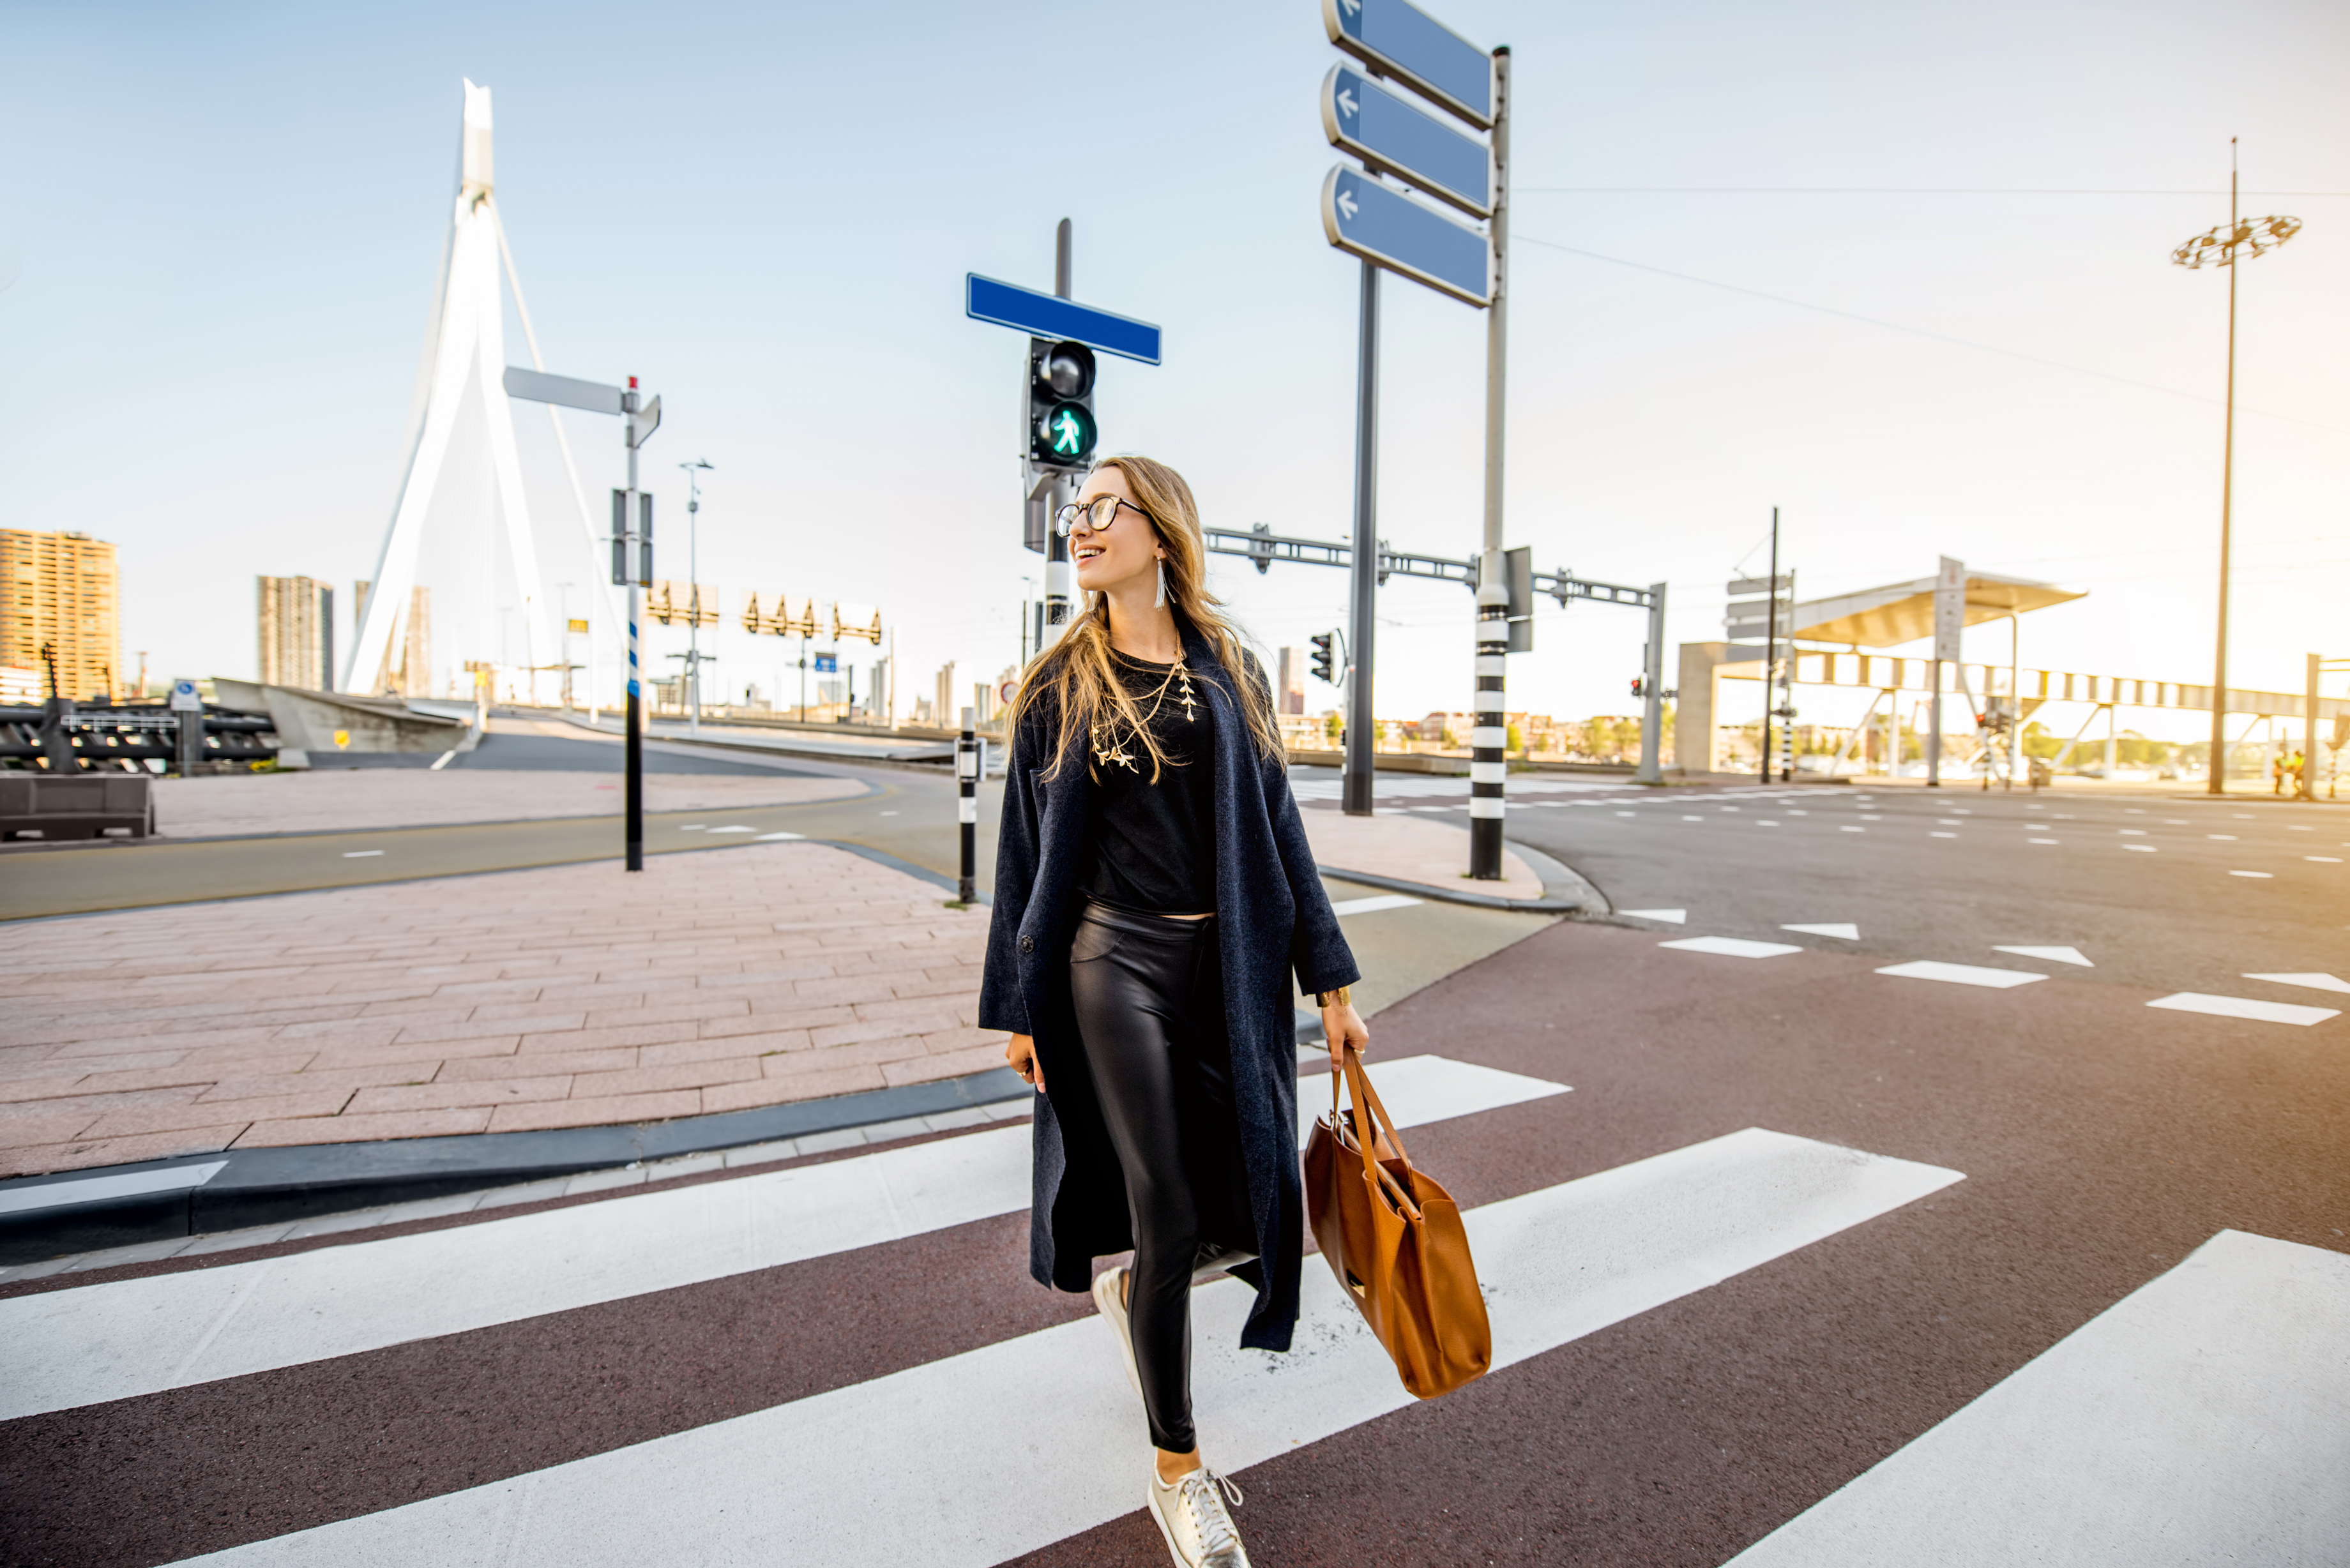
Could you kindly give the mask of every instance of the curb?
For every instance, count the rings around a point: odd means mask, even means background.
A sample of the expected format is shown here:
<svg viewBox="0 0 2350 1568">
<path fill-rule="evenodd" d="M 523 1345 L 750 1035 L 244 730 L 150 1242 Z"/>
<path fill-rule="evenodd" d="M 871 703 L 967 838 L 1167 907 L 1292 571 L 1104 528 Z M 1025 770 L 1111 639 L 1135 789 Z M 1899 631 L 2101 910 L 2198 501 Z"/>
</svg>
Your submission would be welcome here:
<svg viewBox="0 0 2350 1568">
<path fill-rule="evenodd" d="M 1570 867 L 1545 854 L 1516 841 L 1505 841 L 1506 849 L 1518 855 L 1542 880 L 1544 896 L 1536 899 L 1514 899 L 1323 865 L 1316 867 L 1326 877 L 1419 897 L 1427 899 L 1479 908 L 1536 913 L 1606 916 L 1613 911 L 1607 899 L 1595 887 Z"/>
</svg>

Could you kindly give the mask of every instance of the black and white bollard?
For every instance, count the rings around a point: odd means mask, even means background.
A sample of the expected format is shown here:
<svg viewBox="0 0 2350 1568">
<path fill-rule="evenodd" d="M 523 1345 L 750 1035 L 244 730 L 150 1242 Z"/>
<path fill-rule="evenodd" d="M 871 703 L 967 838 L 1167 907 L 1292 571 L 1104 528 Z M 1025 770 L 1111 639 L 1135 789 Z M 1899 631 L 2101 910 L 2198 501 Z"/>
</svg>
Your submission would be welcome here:
<svg viewBox="0 0 2350 1568">
<path fill-rule="evenodd" d="M 1503 877 L 1506 762 L 1505 670 L 1508 642 L 1508 590 L 1500 578 L 1502 561 L 1500 551 L 1488 551 L 1482 558 L 1478 608 L 1474 727 L 1471 732 L 1471 877 L 1495 881 Z"/>
<path fill-rule="evenodd" d="M 955 766 L 959 787 L 960 857 L 957 901 L 968 906 L 975 901 L 975 870 L 977 804 L 976 794 L 982 767 L 982 745 L 974 732 L 975 709 L 966 706 L 962 711 L 962 726 L 956 747 Z"/>
</svg>

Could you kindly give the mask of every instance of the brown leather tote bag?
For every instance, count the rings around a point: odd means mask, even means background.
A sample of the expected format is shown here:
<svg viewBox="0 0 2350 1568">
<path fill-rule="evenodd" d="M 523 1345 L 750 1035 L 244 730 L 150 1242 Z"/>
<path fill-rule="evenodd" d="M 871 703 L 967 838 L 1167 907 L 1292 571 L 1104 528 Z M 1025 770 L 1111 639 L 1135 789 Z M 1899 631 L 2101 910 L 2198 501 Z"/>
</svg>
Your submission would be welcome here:
<svg viewBox="0 0 2350 1568">
<path fill-rule="evenodd" d="M 1343 1070 L 1353 1109 L 1339 1108 L 1339 1070 L 1333 1070 L 1333 1108 L 1314 1127 L 1304 1159 L 1309 1217 L 1321 1253 L 1393 1361 L 1408 1392 L 1421 1400 L 1440 1396 L 1482 1375 L 1492 1364 L 1491 1329 L 1458 1206 L 1441 1185 L 1412 1165 L 1353 1047 L 1347 1047 Z"/>
</svg>

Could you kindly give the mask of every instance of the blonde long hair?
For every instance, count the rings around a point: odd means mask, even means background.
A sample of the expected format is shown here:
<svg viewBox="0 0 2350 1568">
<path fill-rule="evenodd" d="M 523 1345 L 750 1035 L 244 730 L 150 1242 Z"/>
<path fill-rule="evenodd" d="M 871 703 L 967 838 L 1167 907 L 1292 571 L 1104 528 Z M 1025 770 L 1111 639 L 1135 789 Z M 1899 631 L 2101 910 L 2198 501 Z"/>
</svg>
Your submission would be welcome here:
<svg viewBox="0 0 2350 1568">
<path fill-rule="evenodd" d="M 1205 587 L 1207 549 L 1194 496 L 1176 470 L 1145 456 L 1119 455 L 1100 459 L 1095 469 L 1115 468 L 1122 473 L 1166 551 L 1164 568 L 1168 603 L 1179 624 L 1198 631 L 1231 677 L 1251 739 L 1264 758 L 1281 754 L 1282 745 L 1267 684 L 1246 653 L 1240 635 Z M 1153 782 L 1168 761 L 1138 705 L 1115 674 L 1106 594 L 1066 627 L 1059 639 L 1029 664 L 1007 713 L 1007 732 L 1015 735 L 1032 709 L 1045 703 L 1059 723 L 1046 779 L 1057 775 L 1072 746 L 1105 726 L 1139 740 L 1151 755 Z M 1201 681 L 1206 694 L 1218 691 L 1214 682 Z"/>
</svg>

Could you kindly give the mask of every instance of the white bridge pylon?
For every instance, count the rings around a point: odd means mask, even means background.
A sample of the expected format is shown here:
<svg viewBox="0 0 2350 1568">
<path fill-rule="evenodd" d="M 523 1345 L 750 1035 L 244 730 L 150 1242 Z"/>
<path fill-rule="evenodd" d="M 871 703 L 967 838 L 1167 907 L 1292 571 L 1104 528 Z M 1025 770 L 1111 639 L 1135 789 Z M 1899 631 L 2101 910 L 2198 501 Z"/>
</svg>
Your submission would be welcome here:
<svg viewBox="0 0 2350 1568">
<path fill-rule="evenodd" d="M 421 421 L 411 412 L 411 452 L 344 674 L 343 690 L 365 694 L 384 691 L 390 680 L 394 649 L 401 646 L 426 515 L 442 477 L 469 380 L 478 379 L 512 576 L 521 597 L 528 662 L 534 670 L 547 664 L 544 595 L 504 378 L 505 364 L 500 275 L 503 258 L 536 365 L 539 358 L 494 196 L 491 89 L 463 82 L 460 183 L 420 376 Z M 567 441 L 558 422 L 556 431 L 592 556 L 594 539 Z"/>
</svg>

